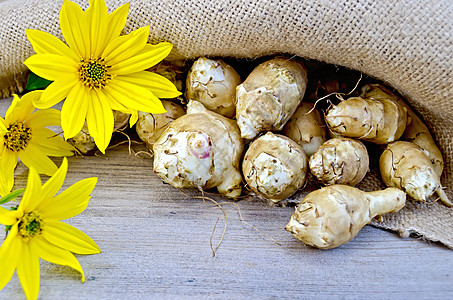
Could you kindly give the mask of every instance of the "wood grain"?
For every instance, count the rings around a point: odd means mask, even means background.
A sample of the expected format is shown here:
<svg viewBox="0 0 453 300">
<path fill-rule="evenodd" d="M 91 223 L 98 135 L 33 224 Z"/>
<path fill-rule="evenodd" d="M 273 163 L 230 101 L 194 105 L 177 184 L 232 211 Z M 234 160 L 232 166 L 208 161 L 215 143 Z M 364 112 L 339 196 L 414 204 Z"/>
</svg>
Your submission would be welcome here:
<svg viewBox="0 0 453 300">
<path fill-rule="evenodd" d="M 70 157 L 68 175 L 63 189 L 84 178 L 95 176 L 99 178 L 88 208 L 80 215 L 67 221 L 92 237 L 102 249 L 102 254 L 78 257 L 87 279 L 84 284 L 80 283 L 80 275 L 68 267 L 42 262 L 40 299 L 105 299 L 194 298 L 296 298 L 300 299 L 317 298 L 371 299 L 408 298 L 425 299 L 438 297 L 453 298 L 453 252 L 445 247 L 412 238 L 403 239 L 392 233 L 367 226 L 350 243 L 333 250 L 319 250 L 304 246 L 283 229 L 293 211 L 290 207 L 270 207 L 258 200 L 238 202 L 244 219 L 281 244 L 277 244 L 240 221 L 237 207 L 231 204 L 223 205 L 228 214 L 227 232 L 214 258 L 210 246 L 210 237 L 217 220 L 220 219 L 213 237 L 214 244 L 220 239 L 224 219 L 220 209 L 198 199 L 193 199 L 164 183 L 152 172 L 152 159 L 133 156 L 129 157 L 127 146 L 123 145 L 109 150 L 106 156 Z M 16 275 L 0 293 L 0 299 L 26 299 Z M 18 187 L 24 186 L 27 172 L 23 165 L 18 165 L 16 182 Z M 0 103 L 0 114 L 4 115 L 7 106 L 2 99 Z M 187 191 L 192 195 L 199 195 L 198 191 Z M 213 196 L 218 201 L 225 201 L 222 197 Z"/>
</svg>

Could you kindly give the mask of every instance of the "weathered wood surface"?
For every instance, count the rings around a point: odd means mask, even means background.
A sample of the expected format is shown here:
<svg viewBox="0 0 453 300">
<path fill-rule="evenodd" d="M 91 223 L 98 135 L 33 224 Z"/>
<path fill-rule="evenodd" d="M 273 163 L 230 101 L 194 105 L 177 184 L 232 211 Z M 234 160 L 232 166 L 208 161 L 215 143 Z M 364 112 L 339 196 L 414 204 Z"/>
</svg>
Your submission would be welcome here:
<svg viewBox="0 0 453 300">
<path fill-rule="evenodd" d="M 95 176 L 99 179 L 88 208 L 80 215 L 67 221 L 92 237 L 103 250 L 102 254 L 78 257 L 88 279 L 81 285 L 79 273 L 69 268 L 42 262 L 40 299 L 112 299 L 185 298 L 313 298 L 378 299 L 399 298 L 410 299 L 453 298 L 453 252 L 445 247 L 412 238 L 401 239 L 396 234 L 366 226 L 354 240 L 338 249 L 323 251 L 304 246 L 283 229 L 293 211 L 290 207 L 284 208 L 270 207 L 258 201 L 238 201 L 244 219 L 281 244 L 276 244 L 242 222 L 234 205 L 224 204 L 228 217 L 227 232 L 220 247 L 213 258 L 210 246 L 210 237 L 217 220 L 220 219 L 213 237 L 214 244 L 219 240 L 223 226 L 223 218 L 220 210 L 198 199 L 192 199 L 162 182 L 152 171 L 152 158 L 129 156 L 126 144 L 109 150 L 105 156 L 96 157 L 70 158 L 68 175 L 63 189 L 83 178 Z M 24 295 L 16 274 L 13 279 L 0 293 L 0 299 L 25 299 Z M 27 172 L 23 166 L 18 166 L 16 182 L 19 187 L 24 186 Z M 11 99 L 0 101 L 0 114 L 3 115 Z M 219 202 L 225 199 L 215 197 Z M 191 195 L 199 195 L 194 190 Z"/>
</svg>

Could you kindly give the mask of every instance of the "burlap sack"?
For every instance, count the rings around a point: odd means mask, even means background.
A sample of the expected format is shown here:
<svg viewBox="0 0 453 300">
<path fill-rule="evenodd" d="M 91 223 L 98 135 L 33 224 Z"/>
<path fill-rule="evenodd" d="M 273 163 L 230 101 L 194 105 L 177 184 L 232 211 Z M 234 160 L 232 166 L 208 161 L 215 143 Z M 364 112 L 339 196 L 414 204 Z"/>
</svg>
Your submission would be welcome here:
<svg viewBox="0 0 453 300">
<path fill-rule="evenodd" d="M 234 0 L 130 0 L 131 6 L 126 32 L 150 24 L 150 42 L 169 41 L 176 45 L 172 57 L 227 56 L 252 58 L 275 53 L 286 53 L 336 64 L 359 70 L 386 82 L 406 96 L 410 103 L 423 117 L 443 152 L 446 163 L 443 179 L 449 197 L 453 200 L 453 148 L 451 143 L 453 135 L 453 6 L 452 0 L 428 0 L 424 1 L 402 0 L 351 0 L 347 1 L 335 0 Z M 61 38 L 58 21 L 58 14 L 63 0 L 0 0 L 0 88 L 4 96 L 23 84 L 24 60 L 33 53 L 24 33 L 27 28 L 41 29 Z M 439 203 L 428 205 L 408 205 L 402 212 L 385 217 L 382 223 L 373 223 L 379 227 L 396 230 L 406 236 L 413 232 L 433 241 L 439 241 L 453 249 L 453 209 L 449 209 Z M 383 187 L 378 175 L 371 174 L 360 187 L 369 190 Z M 113 9 L 128 1 L 107 0 L 108 7 Z M 88 0 L 77 2 L 86 9 Z"/>
</svg>

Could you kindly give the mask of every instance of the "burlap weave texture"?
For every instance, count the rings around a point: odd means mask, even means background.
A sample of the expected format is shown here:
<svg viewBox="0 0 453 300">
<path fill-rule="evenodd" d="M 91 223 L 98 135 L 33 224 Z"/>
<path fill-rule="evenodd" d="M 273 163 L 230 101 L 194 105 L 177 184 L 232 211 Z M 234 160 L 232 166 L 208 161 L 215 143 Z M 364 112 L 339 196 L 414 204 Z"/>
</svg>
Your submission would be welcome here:
<svg viewBox="0 0 453 300">
<path fill-rule="evenodd" d="M 108 6 L 113 9 L 126 2 L 132 3 L 125 32 L 129 32 L 141 26 L 150 25 L 150 42 L 169 41 L 174 44 L 173 58 L 195 58 L 201 56 L 227 56 L 252 58 L 275 53 L 285 53 L 336 64 L 359 70 L 384 81 L 401 92 L 421 115 L 433 133 L 443 153 L 446 164 L 443 179 L 449 197 L 453 198 L 452 180 L 453 168 L 453 121 L 451 117 L 453 110 L 453 2 L 449 0 L 428 1 L 398 0 L 357 0 L 353 1 L 327 0 L 308 1 L 292 0 L 269 1 L 261 0 L 238 1 L 218 0 L 132 0 L 128 1 L 106 0 Z M 0 91 L 10 91 L 22 83 L 25 66 L 21 63 L 34 52 L 25 35 L 25 28 L 41 29 L 62 38 L 59 28 L 58 15 L 63 0 L 0 0 Z M 453 211 L 437 203 L 420 208 L 410 205 L 400 213 L 385 217 L 384 222 L 374 225 L 399 231 L 405 234 L 414 231 L 431 240 L 438 240 L 453 248 Z M 370 190 L 382 186 L 375 177 L 360 186 Z M 75 1 L 86 9 L 87 1 Z"/>
</svg>

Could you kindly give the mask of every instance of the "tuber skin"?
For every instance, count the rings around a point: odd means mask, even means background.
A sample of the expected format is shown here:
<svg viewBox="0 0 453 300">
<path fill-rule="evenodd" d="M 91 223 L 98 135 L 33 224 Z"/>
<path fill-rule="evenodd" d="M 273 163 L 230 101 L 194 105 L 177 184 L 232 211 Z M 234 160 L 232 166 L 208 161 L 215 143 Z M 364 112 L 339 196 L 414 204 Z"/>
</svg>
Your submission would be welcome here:
<svg viewBox="0 0 453 300">
<path fill-rule="evenodd" d="M 369 158 L 367 150 L 363 143 L 358 140 L 347 138 L 334 138 L 327 141 L 319 147 L 315 154 L 312 155 L 309 160 L 309 166 L 311 174 L 315 176 L 319 181 L 326 185 L 339 184 L 354 186 L 360 182 L 365 176 L 369 169 Z"/>
<path fill-rule="evenodd" d="M 274 58 L 257 66 L 249 75 L 244 82 L 237 87 L 236 94 L 236 118 L 243 138 L 252 139 L 261 132 L 266 131 L 280 131 L 291 117 L 302 100 L 307 86 L 307 75 L 305 67 L 301 64 L 291 59 L 285 58 Z"/>
<path fill-rule="evenodd" d="M 149 149 L 152 149 L 152 147 L 155 142 L 169 125 L 173 121 L 186 113 L 184 109 L 181 105 L 168 100 L 162 100 L 162 103 L 166 111 L 165 113 L 159 114 L 153 114 L 145 112 L 138 112 L 138 120 L 135 125 L 136 131 L 140 139 L 146 144 Z"/>
<path fill-rule="evenodd" d="M 260 197 L 271 200 L 276 203 L 291 196 L 305 184 L 307 176 L 307 157 L 302 148 L 297 143 L 285 136 L 269 132 L 259 137 L 251 143 L 244 157 L 242 169 L 247 185 Z"/>
<path fill-rule="evenodd" d="M 406 109 L 395 101 L 388 99 L 370 99 L 358 97 L 351 97 L 328 110 L 325 120 L 331 131 L 346 137 L 356 138 L 365 140 L 379 144 L 386 144 L 399 139 L 402 135 L 406 127 L 407 119 Z"/>
<path fill-rule="evenodd" d="M 295 238 L 308 245 L 323 249 L 329 249 L 337 247 L 348 242 L 356 236 L 358 232 L 376 216 L 392 212 L 396 212 L 403 208 L 406 202 L 406 194 L 398 188 L 388 188 L 384 190 L 371 192 L 364 192 L 356 188 L 345 185 L 331 185 L 309 193 L 296 207 L 295 211 L 285 229 L 293 234 Z"/>
<path fill-rule="evenodd" d="M 315 153 L 321 144 L 323 144 L 326 140 L 326 126 L 319 111 L 314 108 L 314 104 L 306 102 L 302 102 L 284 128 L 284 134 L 299 144 L 304 150 L 305 154 L 309 157 Z"/>
<path fill-rule="evenodd" d="M 363 87 L 362 94 L 366 97 L 372 99 L 383 99 L 388 98 L 397 102 L 406 109 L 408 116 L 408 124 L 401 139 L 412 142 L 428 152 L 428 156 L 433 166 L 435 171 L 440 178 L 442 174 L 444 166 L 444 163 L 442 155 L 427 127 L 403 99 L 380 84 L 368 84 Z"/>
<path fill-rule="evenodd" d="M 442 188 L 439 177 L 435 171 L 425 151 L 414 143 L 405 141 L 398 141 L 388 145 L 382 154 L 379 162 L 381 175 L 384 182 L 388 187 L 396 187 L 401 189 L 415 200 L 424 201 L 433 194 L 437 193 L 441 201 L 448 206 L 453 205 Z"/>
<path fill-rule="evenodd" d="M 81 131 L 73 137 L 68 139 L 67 141 L 71 144 L 82 154 L 87 154 L 91 151 L 97 149 L 94 139 L 89 133 L 88 128 L 85 121 L 85 123 L 83 126 Z"/>
<path fill-rule="evenodd" d="M 236 88 L 241 82 L 241 78 L 234 68 L 219 59 L 210 59 L 203 57 L 195 61 L 188 73 L 186 81 L 186 90 L 185 95 L 187 100 L 195 100 L 201 102 L 206 108 L 229 118 L 234 118 L 236 111 L 235 101 L 236 93 Z"/>
<path fill-rule="evenodd" d="M 219 193 L 231 198 L 236 198 L 240 196 L 241 192 L 242 177 L 239 168 L 240 160 L 243 150 L 243 142 L 236 122 L 207 109 L 200 103 L 196 101 L 189 101 L 186 114 L 173 121 L 153 145 L 154 159 L 154 172 L 165 182 L 177 188 L 198 188 L 209 189 L 217 186 Z"/>
</svg>

